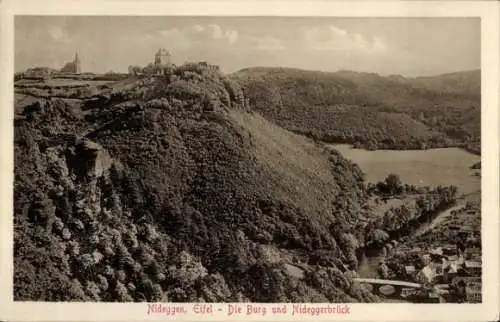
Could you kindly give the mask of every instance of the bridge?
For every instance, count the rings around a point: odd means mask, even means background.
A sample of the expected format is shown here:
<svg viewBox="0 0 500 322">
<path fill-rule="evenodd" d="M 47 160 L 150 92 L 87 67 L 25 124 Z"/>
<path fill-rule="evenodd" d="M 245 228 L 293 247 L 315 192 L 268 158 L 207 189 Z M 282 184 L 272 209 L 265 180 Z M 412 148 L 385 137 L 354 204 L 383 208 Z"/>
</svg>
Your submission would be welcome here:
<svg viewBox="0 0 500 322">
<path fill-rule="evenodd" d="M 373 293 L 376 295 L 382 296 L 386 298 L 392 299 L 409 300 L 409 297 L 417 292 L 416 291 L 422 288 L 421 284 L 404 281 L 394 280 L 389 280 L 369 278 L 354 278 L 353 280 L 358 282 L 366 287 Z"/>
<path fill-rule="evenodd" d="M 421 288 L 422 286 L 421 284 L 404 281 L 392 280 L 377 279 L 371 278 L 354 278 L 354 280 L 358 281 L 358 282 L 363 284 L 382 285 L 389 285 L 405 287 L 410 288 Z"/>
</svg>

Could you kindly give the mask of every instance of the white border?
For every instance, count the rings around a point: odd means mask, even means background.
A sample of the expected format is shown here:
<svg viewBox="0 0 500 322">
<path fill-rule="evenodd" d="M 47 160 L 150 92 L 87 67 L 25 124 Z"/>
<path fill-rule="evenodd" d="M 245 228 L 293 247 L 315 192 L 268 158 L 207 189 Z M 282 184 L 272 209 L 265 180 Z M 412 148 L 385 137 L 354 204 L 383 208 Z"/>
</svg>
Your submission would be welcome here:
<svg viewBox="0 0 500 322">
<path fill-rule="evenodd" d="M 481 48 L 482 62 L 482 214 L 484 300 L 482 304 L 437 304 L 432 305 L 418 304 L 350 304 L 352 314 L 343 316 L 320 316 L 313 319 L 325 321 L 332 319 L 350 321 L 367 320 L 380 321 L 494 321 L 499 319 L 499 219 L 499 170 L 498 94 L 500 89 L 498 77 L 499 65 L 499 3 L 495 1 L 390 1 L 344 1 L 340 2 L 304 1 L 159 1 L 56 1 L 16 0 L 0 4 L 0 54 L 0 102 L 0 135 L 1 139 L 0 174 L 1 189 L 0 194 L 1 213 L 0 218 L 0 259 L 0 320 L 15 321 L 79 321 L 88 320 L 99 321 L 164 320 L 172 317 L 146 315 L 147 305 L 139 303 L 121 304 L 34 303 L 12 302 L 12 244 L 13 122 L 13 15 L 132 15 L 265 16 L 328 16 L 361 17 L 481 17 L 482 29 L 482 44 Z M 190 314 L 175 319 L 221 321 L 229 318 L 222 315 L 200 316 Z M 306 316 L 284 317 L 268 315 L 258 320 L 283 320 L 312 319 Z M 241 315 L 230 319 L 239 320 L 255 320 L 250 316 Z M 188 309 L 193 305 L 185 304 Z"/>
</svg>

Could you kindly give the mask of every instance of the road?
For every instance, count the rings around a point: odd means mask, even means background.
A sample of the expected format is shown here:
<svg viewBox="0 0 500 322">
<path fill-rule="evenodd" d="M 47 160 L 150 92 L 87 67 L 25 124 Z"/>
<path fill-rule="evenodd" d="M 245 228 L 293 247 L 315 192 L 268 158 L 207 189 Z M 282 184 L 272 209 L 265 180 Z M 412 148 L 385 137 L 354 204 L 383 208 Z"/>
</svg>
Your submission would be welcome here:
<svg viewBox="0 0 500 322">
<path fill-rule="evenodd" d="M 440 213 L 429 223 L 425 223 L 420 226 L 413 234 L 413 236 L 417 237 L 423 234 L 429 230 L 432 229 L 442 223 L 444 219 L 445 219 L 449 216 L 450 216 L 452 211 L 456 211 L 464 208 L 465 206 L 464 202 L 459 202 L 458 204 Z"/>
</svg>

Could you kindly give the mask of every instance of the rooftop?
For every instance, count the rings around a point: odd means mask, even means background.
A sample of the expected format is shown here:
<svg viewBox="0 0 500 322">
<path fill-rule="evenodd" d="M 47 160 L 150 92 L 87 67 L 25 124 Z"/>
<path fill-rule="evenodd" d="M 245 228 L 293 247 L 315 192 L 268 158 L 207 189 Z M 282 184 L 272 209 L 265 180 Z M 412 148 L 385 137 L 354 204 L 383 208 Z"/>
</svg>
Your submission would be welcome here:
<svg viewBox="0 0 500 322">
<path fill-rule="evenodd" d="M 471 268 L 481 268 L 482 266 L 481 262 L 473 261 L 465 261 L 465 263 L 466 267 Z"/>
</svg>

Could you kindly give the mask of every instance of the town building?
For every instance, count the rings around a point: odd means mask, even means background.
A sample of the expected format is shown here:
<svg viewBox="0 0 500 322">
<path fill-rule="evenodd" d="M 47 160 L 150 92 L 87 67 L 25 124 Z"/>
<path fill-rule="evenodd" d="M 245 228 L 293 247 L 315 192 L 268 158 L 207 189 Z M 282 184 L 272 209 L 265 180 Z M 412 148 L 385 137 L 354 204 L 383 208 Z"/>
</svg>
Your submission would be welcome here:
<svg viewBox="0 0 500 322">
<path fill-rule="evenodd" d="M 442 248 L 443 255 L 448 256 L 458 255 L 457 254 L 457 247 L 455 245 L 447 244 L 445 245 L 443 245 Z"/>
<path fill-rule="evenodd" d="M 469 247 L 465 249 L 464 253 L 464 257 L 468 260 L 478 261 L 480 262 L 481 260 L 482 252 L 480 248 L 478 247 Z"/>
<path fill-rule="evenodd" d="M 33 67 L 35 68 L 30 68 L 28 69 L 24 72 L 20 73 L 16 73 L 15 77 L 16 80 L 24 78 L 33 78 L 50 79 L 57 71 L 53 69 L 46 67 Z"/>
<path fill-rule="evenodd" d="M 402 288 L 401 291 L 401 297 L 405 298 L 416 295 L 418 291 L 416 290 L 418 289 L 410 288 Z"/>
<path fill-rule="evenodd" d="M 456 262 L 448 262 L 446 266 L 444 268 L 443 266 L 442 275 L 442 279 L 444 283 L 448 283 L 452 281 L 457 275 L 458 271 L 458 266 Z"/>
<path fill-rule="evenodd" d="M 458 276 L 454 278 L 451 284 L 454 285 L 457 290 L 460 290 L 460 295 L 465 298 L 463 299 L 467 302 L 473 303 L 477 303 L 482 301 L 481 284 L 481 277 L 462 276 Z"/>
<path fill-rule="evenodd" d="M 482 271 L 482 267 L 481 262 L 473 261 L 465 261 L 464 263 L 464 267 L 469 276 L 481 276 Z"/>
<path fill-rule="evenodd" d="M 405 266 L 405 271 L 408 276 L 410 276 L 414 274 L 415 272 L 416 271 L 414 266 L 412 265 L 407 265 L 409 266 Z"/>
<path fill-rule="evenodd" d="M 433 282 L 434 278 L 436 275 L 434 270 L 428 265 L 427 265 L 421 269 L 416 275 L 416 279 L 418 283 L 425 284 L 429 284 Z"/>
<path fill-rule="evenodd" d="M 470 303 L 481 303 L 482 301 L 482 294 L 480 290 L 478 291 L 477 289 L 467 286 L 466 289 L 466 301 Z"/>
</svg>

